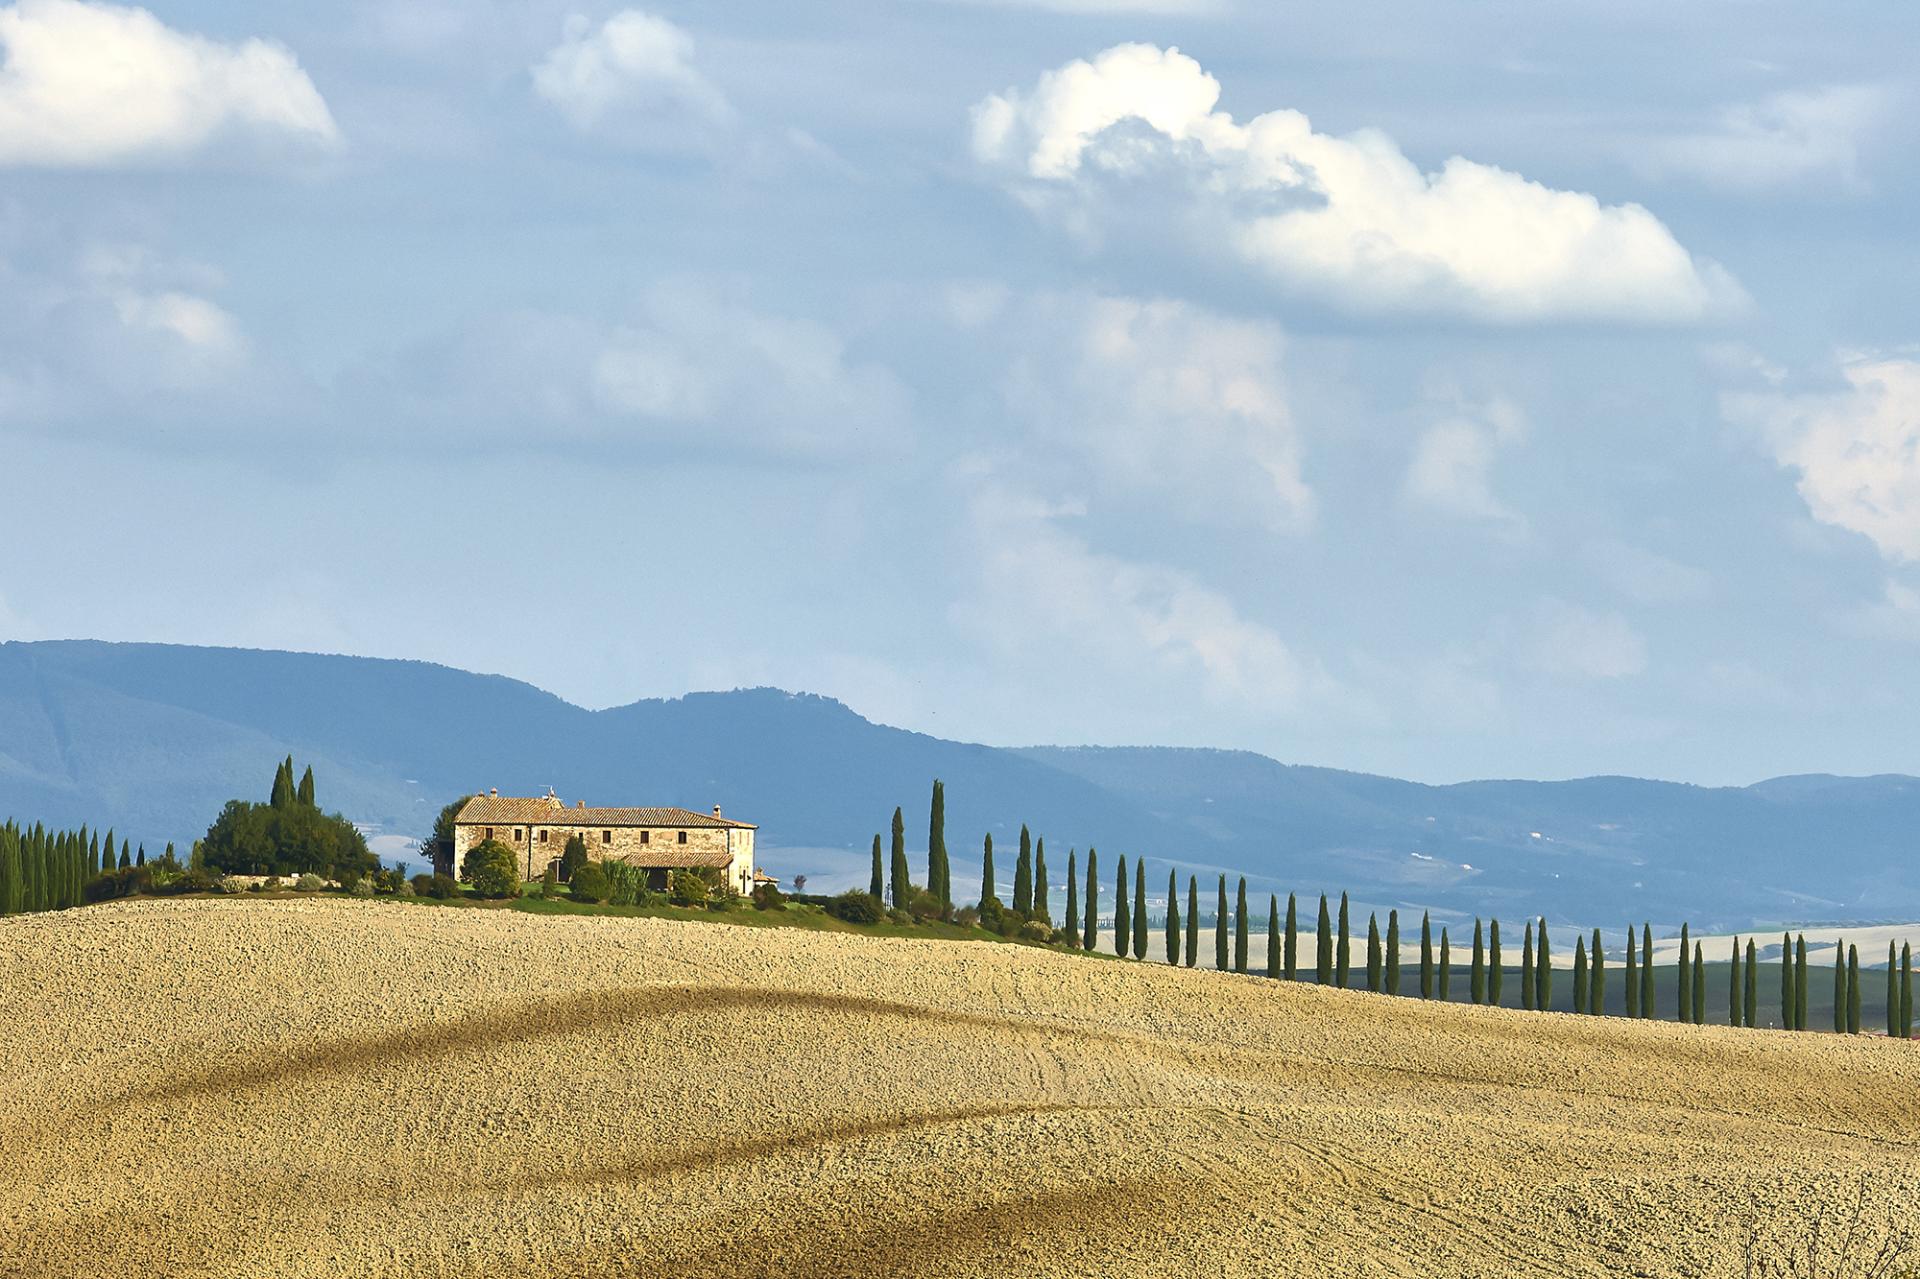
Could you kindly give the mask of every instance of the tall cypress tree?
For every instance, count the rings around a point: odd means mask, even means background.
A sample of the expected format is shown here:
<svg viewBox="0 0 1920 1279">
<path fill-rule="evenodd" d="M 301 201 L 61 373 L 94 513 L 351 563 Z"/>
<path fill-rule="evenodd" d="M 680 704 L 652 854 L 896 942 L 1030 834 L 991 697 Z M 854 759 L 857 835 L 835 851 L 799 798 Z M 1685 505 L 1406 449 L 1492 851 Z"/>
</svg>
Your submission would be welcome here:
<svg viewBox="0 0 1920 1279">
<path fill-rule="evenodd" d="M 1836 940 L 1835 952 L 1833 1006 L 1833 1022 L 1834 1030 L 1837 1034 L 1846 1032 L 1847 976 L 1845 946 L 1841 940 Z"/>
<path fill-rule="evenodd" d="M 1347 894 L 1342 892 L 1338 914 L 1338 932 L 1336 942 L 1335 982 L 1337 987 L 1344 989 L 1349 985 L 1351 969 L 1351 936 L 1349 906 Z"/>
<path fill-rule="evenodd" d="M 1228 926 L 1228 905 L 1226 887 L 1226 878 L 1223 873 L 1218 880 L 1215 930 L 1216 970 L 1223 972 L 1229 971 Z"/>
<path fill-rule="evenodd" d="M 18 910 L 20 867 L 17 840 L 10 826 L 0 828 L 0 916 L 15 914 Z"/>
<path fill-rule="evenodd" d="M 932 786 L 929 832 L 929 890 L 941 907 L 944 914 L 951 912 L 952 902 L 948 852 L 944 835 L 944 786 L 942 781 L 935 779 Z"/>
<path fill-rule="evenodd" d="M 270 795 L 270 806 L 275 809 L 285 809 L 291 807 L 296 798 L 294 780 L 292 774 L 292 759 L 290 755 L 277 768 Z"/>
<path fill-rule="evenodd" d="M 1693 1003 L 1690 960 L 1691 954 L 1688 923 L 1683 922 L 1680 937 L 1677 972 L 1678 992 L 1677 996 L 1678 1022 L 1687 1023 L 1692 1020 L 1691 1012 Z"/>
<path fill-rule="evenodd" d="M 1123 959 L 1128 952 L 1132 919 L 1128 895 L 1126 854 L 1119 857 L 1116 875 L 1116 902 L 1114 918 L 1115 944 L 1115 953 Z"/>
<path fill-rule="evenodd" d="M 1367 948 L 1367 988 L 1370 993 L 1380 993 L 1383 979 L 1383 958 L 1380 933 L 1376 913 L 1370 913 L 1369 918 Z"/>
<path fill-rule="evenodd" d="M 1063 927 L 1072 942 L 1077 943 L 1079 935 L 1078 931 L 1079 919 L 1079 900 L 1076 850 L 1070 848 L 1069 863 L 1066 880 L 1066 905 Z"/>
<path fill-rule="evenodd" d="M 1248 908 L 1246 879 L 1243 875 L 1237 882 L 1234 943 L 1234 955 L 1235 971 L 1241 973 L 1248 972 L 1249 949 Z"/>
<path fill-rule="evenodd" d="M 1268 929 L 1267 962 L 1267 977 L 1278 980 L 1282 975 L 1281 944 L 1277 894 L 1270 894 Z"/>
<path fill-rule="evenodd" d="M 1538 1007 L 1543 1010 L 1550 1010 L 1552 1006 L 1552 982 L 1551 951 L 1547 921 L 1541 916 L 1538 922 L 1538 940 L 1536 954 L 1535 996 Z"/>
<path fill-rule="evenodd" d="M 1794 958 L 1791 937 L 1783 932 L 1781 955 L 1781 1024 L 1784 1029 L 1791 1030 L 1798 1029 L 1795 1021 L 1794 980 Z"/>
<path fill-rule="evenodd" d="M 1861 1031 L 1861 994 L 1857 945 L 1850 945 L 1848 949 L 1848 989 L 1847 1012 L 1847 1033 L 1857 1035 Z"/>
<path fill-rule="evenodd" d="M 1316 933 L 1316 982 L 1321 985 L 1331 984 L 1334 957 L 1332 928 L 1326 896 L 1323 892 L 1320 896 Z"/>
<path fill-rule="evenodd" d="M 1297 915 L 1295 894 L 1290 892 L 1285 919 L 1285 930 L 1283 952 L 1283 978 L 1290 982 L 1296 980 L 1298 951 L 1297 942 Z"/>
<path fill-rule="evenodd" d="M 1185 952 L 1184 958 L 1186 967 L 1193 968 L 1197 966 L 1198 948 L 1198 915 L 1197 876 L 1190 875 L 1187 900 L 1187 910 Z"/>
<path fill-rule="evenodd" d="M 1385 987 L 1387 995 L 1394 996 L 1399 995 L 1400 975 L 1400 952 L 1401 942 L 1396 908 L 1390 911 L 1386 943 L 1385 974 Z"/>
<path fill-rule="evenodd" d="M 1693 969 L 1691 984 L 1692 1003 L 1692 1024 L 1703 1025 L 1706 1020 L 1706 1005 L 1704 963 L 1702 943 L 1696 942 L 1694 946 Z"/>
<path fill-rule="evenodd" d="M 118 865 L 120 869 L 129 869 L 133 865 L 129 843 L 123 838 Z"/>
<path fill-rule="evenodd" d="M 881 834 L 875 833 L 872 843 L 872 859 L 869 891 L 874 898 L 885 900 L 885 881 Z"/>
<path fill-rule="evenodd" d="M 1521 1009 L 1532 1011 L 1535 1007 L 1535 997 L 1534 988 L 1535 980 L 1533 946 L 1533 922 L 1529 919 L 1524 926 L 1523 937 L 1523 951 L 1521 967 Z"/>
<path fill-rule="evenodd" d="M 1799 934 L 1795 943 L 1795 987 L 1794 996 L 1796 1029 L 1803 1031 L 1809 1029 L 1808 996 L 1809 974 L 1808 970 L 1804 934 Z"/>
<path fill-rule="evenodd" d="M 316 806 L 315 780 L 311 764 L 305 770 L 297 788 L 296 799 L 299 804 L 311 808 Z"/>
<path fill-rule="evenodd" d="M 1650 922 L 1643 924 L 1641 940 L 1641 972 L 1640 1009 L 1642 1019 L 1653 1019 L 1657 1017 L 1655 998 L 1655 975 L 1653 959 L 1654 954 L 1651 937 Z"/>
<path fill-rule="evenodd" d="M 1753 940 L 1750 936 L 1747 940 L 1745 962 L 1745 976 L 1742 1017 L 1744 1026 L 1751 1028 L 1755 1026 L 1757 1017 L 1758 980 L 1757 951 Z"/>
<path fill-rule="evenodd" d="M 1911 942 L 1903 942 L 1901 952 L 1901 985 L 1900 994 L 1902 1038 L 1912 1039 L 1914 1031 L 1913 1014 L 1912 966 Z"/>
<path fill-rule="evenodd" d="M 1093 951 L 1097 944 L 1098 897 L 1097 850 L 1090 845 L 1086 874 L 1086 895 L 1084 910 L 1083 950 Z"/>
<path fill-rule="evenodd" d="M 1626 944 L 1624 990 L 1624 1015 L 1630 1019 L 1639 1017 L 1639 989 L 1637 969 L 1636 940 L 1635 930 L 1630 926 L 1626 931 Z"/>
<path fill-rule="evenodd" d="M 1049 880 L 1045 858 L 1044 837 L 1038 837 L 1035 843 L 1032 914 L 1033 918 L 1051 925 L 1051 917 L 1049 897 Z"/>
<path fill-rule="evenodd" d="M 1181 923 L 1178 906 L 1177 881 L 1177 872 L 1170 869 L 1165 927 L 1165 941 L 1166 963 L 1170 966 L 1178 966 L 1180 962 L 1181 938 Z"/>
<path fill-rule="evenodd" d="M 990 831 L 984 836 L 983 847 L 982 886 L 979 900 L 984 904 L 988 899 L 997 898 L 993 843 Z M 876 875 L 878 872 L 879 841 L 876 835 L 875 845 Z"/>
<path fill-rule="evenodd" d="M 1143 858 L 1137 858 L 1135 863 L 1134 912 L 1132 923 L 1132 941 L 1134 958 L 1144 961 L 1148 944 L 1148 906 Z"/>
<path fill-rule="evenodd" d="M 1023 824 L 1020 834 L 1013 892 L 1012 910 L 1024 916 L 1030 911 L 1032 903 L 1032 842 L 1028 827 Z"/>
<path fill-rule="evenodd" d="M 1740 939 L 1735 935 L 1732 945 L 1732 958 L 1730 966 L 1729 1005 L 1729 1023 L 1732 1027 L 1740 1028 L 1742 1024 L 1742 1013 L 1743 1007 L 1740 958 Z"/>
<path fill-rule="evenodd" d="M 1423 912 L 1421 935 L 1420 983 L 1421 999 L 1432 1000 L 1434 993 L 1434 958 L 1430 917 L 1430 912 Z"/>
<path fill-rule="evenodd" d="M 1585 1014 L 1587 1010 L 1588 989 L 1587 976 L 1587 960 L 1584 937 L 1577 937 L 1573 973 L 1573 1011 L 1577 1014 Z"/>
<path fill-rule="evenodd" d="M 1887 1034 L 1889 1038 L 1897 1038 L 1901 1036 L 1899 1010 L 1900 1006 L 1899 995 L 1896 944 L 1890 940 L 1889 944 L 1887 974 L 1886 1020 Z"/>
<path fill-rule="evenodd" d="M 1593 1016 L 1604 1016 L 1606 1011 L 1605 996 L 1605 958 L 1600 930 L 1596 927 L 1592 933 L 1592 941 L 1589 951 L 1589 984 L 1588 1007 Z"/>
<path fill-rule="evenodd" d="M 897 806 L 891 824 L 891 896 L 893 908 L 905 910 L 910 888 L 910 877 L 905 848 L 903 812 Z"/>
<path fill-rule="evenodd" d="M 1489 1005 L 1497 1006 L 1501 1004 L 1504 978 L 1504 969 L 1498 919 L 1492 919 L 1489 924 L 1489 963 L 1487 987 Z"/>
<path fill-rule="evenodd" d="M 1442 925 L 1437 973 L 1437 989 L 1438 999 L 1442 1002 L 1448 1002 L 1450 997 L 1451 973 L 1452 969 L 1448 928 Z"/>
<path fill-rule="evenodd" d="M 1470 990 L 1471 1002 L 1476 1005 L 1484 1004 L 1486 993 L 1486 972 L 1482 922 L 1476 917 L 1473 939 L 1473 944 L 1470 974 Z"/>
</svg>

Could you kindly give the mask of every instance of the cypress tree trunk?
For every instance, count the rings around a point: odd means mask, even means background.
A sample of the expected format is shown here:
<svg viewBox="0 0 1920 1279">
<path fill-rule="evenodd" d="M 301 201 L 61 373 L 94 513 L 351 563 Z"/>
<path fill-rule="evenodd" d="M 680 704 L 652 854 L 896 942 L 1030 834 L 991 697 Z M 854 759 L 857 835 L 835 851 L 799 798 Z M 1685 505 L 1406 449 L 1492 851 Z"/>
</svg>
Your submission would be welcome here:
<svg viewBox="0 0 1920 1279">
<path fill-rule="evenodd" d="M 869 891 L 872 896 L 885 901 L 885 878 L 881 835 L 877 832 L 872 839 L 872 861 Z"/>
<path fill-rule="evenodd" d="M 950 912 L 952 901 L 948 856 L 944 835 L 944 785 L 937 778 L 933 783 L 930 811 L 929 862 L 929 890 L 941 905 L 943 915 Z"/>
<path fill-rule="evenodd" d="M 1489 924 L 1489 962 L 1487 980 L 1488 1004 L 1498 1007 L 1502 1002 L 1504 968 L 1498 919 L 1492 919 Z"/>
<path fill-rule="evenodd" d="M 1370 993 L 1380 994 L 1383 975 L 1381 939 L 1377 919 L 1377 913 L 1370 913 L 1367 944 L 1367 988 Z"/>
<path fill-rule="evenodd" d="M 1076 944 L 1079 939 L 1078 925 L 1080 921 L 1078 896 L 1077 851 L 1070 848 L 1069 863 L 1066 881 L 1066 904 L 1063 928 Z"/>
<path fill-rule="evenodd" d="M 1086 889 L 1084 911 L 1083 950 L 1093 951 L 1097 944 L 1098 897 L 1097 850 L 1090 845 L 1086 876 Z"/>
<path fill-rule="evenodd" d="M 1434 995 L 1434 919 L 1430 910 L 1422 910 L 1421 915 L 1421 999 L 1432 999 Z"/>
<path fill-rule="evenodd" d="M 1680 938 L 1677 973 L 1677 1020 L 1684 1024 L 1690 1022 L 1692 1005 L 1689 930 L 1689 926 L 1683 922 Z"/>
<path fill-rule="evenodd" d="M 1781 1023 L 1783 1028 L 1789 1030 L 1798 1029 L 1795 1020 L 1793 957 L 1792 941 L 1790 935 L 1783 933 L 1781 957 Z"/>
<path fill-rule="evenodd" d="M 1757 952 L 1753 940 L 1750 936 L 1746 945 L 1744 998 L 1742 1015 L 1743 1023 L 1747 1028 L 1754 1028 L 1757 1017 L 1758 977 Z"/>
<path fill-rule="evenodd" d="M 1133 951 L 1135 959 L 1144 961 L 1148 946 L 1148 909 L 1143 858 L 1138 858 L 1135 864 L 1133 935 Z"/>
<path fill-rule="evenodd" d="M 1552 1009 L 1552 970 L 1548 926 L 1543 916 L 1538 922 L 1538 943 L 1536 953 L 1535 997 L 1538 1008 L 1544 1011 Z"/>
<path fill-rule="evenodd" d="M 1600 930 L 1595 928 L 1592 935 L 1592 942 L 1589 953 L 1589 988 L 1588 1006 L 1592 1016 L 1605 1016 L 1605 967 L 1604 952 Z"/>
<path fill-rule="evenodd" d="M 1471 1002 L 1476 1005 L 1484 1004 L 1486 993 L 1486 972 L 1482 922 L 1476 918 L 1474 931 L 1470 975 L 1470 992 Z"/>
<path fill-rule="evenodd" d="M 1130 940 L 1131 914 L 1128 895 L 1127 872 L 1127 858 L 1124 854 L 1119 857 L 1116 876 L 1116 903 L 1114 916 L 1115 954 L 1123 958 L 1127 955 Z"/>
<path fill-rule="evenodd" d="M 1795 946 L 1794 999 L 1796 1029 L 1803 1031 L 1809 1029 L 1808 992 L 1809 980 L 1804 933 L 1796 938 Z"/>
<path fill-rule="evenodd" d="M 1845 946 L 1837 939 L 1835 950 L 1833 1006 L 1833 1026 L 1835 1034 L 1846 1033 L 1847 977 Z"/>
<path fill-rule="evenodd" d="M 1226 887 L 1226 879 L 1223 873 L 1218 882 L 1215 930 L 1216 962 L 1216 970 L 1223 972 L 1229 971 L 1228 928 L 1228 907 Z"/>
<path fill-rule="evenodd" d="M 892 904 L 895 909 L 905 909 L 910 887 L 904 837 L 904 826 L 902 810 L 897 806 L 891 825 L 891 894 Z"/>
<path fill-rule="evenodd" d="M 1050 924 L 1051 920 L 1047 871 L 1044 852 L 1044 837 L 1036 839 L 1034 865 L 1032 914 L 1034 919 Z"/>
<path fill-rule="evenodd" d="M 1282 977 L 1281 941 L 1277 895 L 1270 893 L 1269 914 L 1267 937 L 1267 977 L 1277 980 Z"/>
<path fill-rule="evenodd" d="M 1573 1011 L 1577 1014 L 1584 1014 L 1587 1010 L 1587 997 L 1588 993 L 1586 975 L 1587 962 L 1584 938 L 1577 938 L 1573 972 Z"/>
<path fill-rule="evenodd" d="M 1704 963 L 1701 943 L 1696 942 L 1694 948 L 1693 969 L 1691 989 L 1693 1003 L 1692 1016 L 1692 1024 L 1704 1026 L 1706 1019 L 1706 1005 Z"/>
<path fill-rule="evenodd" d="M 1290 893 L 1286 913 L 1283 958 L 1283 978 L 1290 982 L 1297 979 L 1297 916 L 1295 895 Z"/>
<path fill-rule="evenodd" d="M 983 849 L 982 884 L 979 901 L 983 904 L 989 899 L 997 897 L 992 835 L 989 833 L 985 835 Z M 878 837 L 875 837 L 876 874 L 878 866 Z"/>
<path fill-rule="evenodd" d="M 1737 935 L 1732 942 L 1732 961 L 1730 966 L 1729 1005 L 1729 1024 L 1736 1028 L 1741 1027 L 1743 1006 L 1740 961 L 1740 940 Z"/>
<path fill-rule="evenodd" d="M 1316 933 L 1316 982 L 1321 985 L 1331 984 L 1334 958 L 1332 928 L 1326 896 L 1323 892 L 1320 896 Z"/>
<path fill-rule="evenodd" d="M 1170 869 L 1165 930 L 1165 941 L 1166 961 L 1169 966 L 1178 966 L 1180 961 L 1181 922 L 1178 909 L 1177 890 L 1177 873 Z"/>
<path fill-rule="evenodd" d="M 1338 915 L 1338 927 L 1335 968 L 1335 985 L 1343 989 L 1349 985 L 1351 970 L 1351 937 L 1348 895 L 1342 892 Z"/>
<path fill-rule="evenodd" d="M 1847 1033 L 1857 1035 L 1861 1031 L 1861 995 L 1857 946 L 1851 944 L 1848 949 L 1848 978 Z"/>
<path fill-rule="evenodd" d="M 1533 920 L 1527 920 L 1523 932 L 1523 950 L 1521 966 L 1521 1006 L 1523 1010 L 1533 1011 L 1535 1007 L 1534 987 L 1535 981 L 1533 946 Z"/>
<path fill-rule="evenodd" d="M 1438 999 L 1442 1002 L 1448 1002 L 1450 998 L 1451 966 L 1449 936 L 1447 927 L 1443 925 L 1441 933 L 1437 978 Z"/>
<path fill-rule="evenodd" d="M 1386 993 L 1390 996 L 1398 996 L 1400 981 L 1400 954 L 1401 942 L 1396 909 L 1390 911 L 1386 943 L 1385 974 Z"/>
<path fill-rule="evenodd" d="M 1023 917 L 1030 912 L 1032 905 L 1032 842 L 1028 827 L 1023 824 L 1020 834 L 1013 891 L 1012 909 Z"/>
<path fill-rule="evenodd" d="M 1236 972 L 1243 973 L 1248 972 L 1249 952 L 1247 889 L 1246 881 L 1243 875 L 1238 881 L 1236 900 L 1234 944 L 1234 963 Z"/>
<path fill-rule="evenodd" d="M 1629 926 L 1626 937 L 1625 975 L 1624 980 L 1624 1015 L 1630 1019 L 1637 1018 L 1639 1014 L 1639 996 L 1635 931 Z"/>
<path fill-rule="evenodd" d="M 1193 968 L 1197 966 L 1198 940 L 1197 876 L 1190 876 L 1187 903 L 1185 962 L 1186 967 Z"/>
</svg>

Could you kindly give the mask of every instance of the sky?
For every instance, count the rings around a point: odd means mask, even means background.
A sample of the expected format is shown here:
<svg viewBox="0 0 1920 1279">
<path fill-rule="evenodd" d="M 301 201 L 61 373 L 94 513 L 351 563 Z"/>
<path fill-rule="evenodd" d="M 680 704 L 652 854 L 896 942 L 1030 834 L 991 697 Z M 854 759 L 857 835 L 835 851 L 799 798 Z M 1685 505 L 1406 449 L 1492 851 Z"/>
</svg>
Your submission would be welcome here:
<svg viewBox="0 0 1920 1279">
<path fill-rule="evenodd" d="M 588 707 L 754 684 L 829 694 L 877 721 L 984 743 L 1202 744 L 1432 781 L 1625 773 L 1725 785 L 1786 773 L 1920 771 L 1920 150 L 1920 11 L 1745 3 L 1271 5 L 1250 0 L 842 0 L 648 4 L 203 0 L 133 8 L 75 0 L 0 5 L 0 639 L 110 638 L 412 657 L 522 678 Z"/>
</svg>

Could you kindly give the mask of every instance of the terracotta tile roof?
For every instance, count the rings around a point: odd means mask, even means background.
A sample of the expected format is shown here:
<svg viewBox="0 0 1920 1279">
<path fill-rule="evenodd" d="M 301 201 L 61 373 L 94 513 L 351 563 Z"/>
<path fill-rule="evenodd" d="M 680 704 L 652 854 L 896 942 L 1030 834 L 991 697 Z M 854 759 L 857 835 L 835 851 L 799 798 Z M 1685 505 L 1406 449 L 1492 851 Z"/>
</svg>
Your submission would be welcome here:
<svg viewBox="0 0 1920 1279">
<path fill-rule="evenodd" d="M 754 825 L 681 808 L 667 807 L 597 808 L 566 805 L 548 797 L 527 798 L 479 795 L 469 799 L 456 815 L 456 824 L 522 825 L 596 827 L 705 828 L 757 829 Z"/>
<path fill-rule="evenodd" d="M 705 850 L 673 844 L 660 844 L 609 854 L 607 860 L 623 861 L 637 867 L 674 869 L 702 867 L 725 868 L 731 864 L 729 855 L 724 850 Z"/>
</svg>

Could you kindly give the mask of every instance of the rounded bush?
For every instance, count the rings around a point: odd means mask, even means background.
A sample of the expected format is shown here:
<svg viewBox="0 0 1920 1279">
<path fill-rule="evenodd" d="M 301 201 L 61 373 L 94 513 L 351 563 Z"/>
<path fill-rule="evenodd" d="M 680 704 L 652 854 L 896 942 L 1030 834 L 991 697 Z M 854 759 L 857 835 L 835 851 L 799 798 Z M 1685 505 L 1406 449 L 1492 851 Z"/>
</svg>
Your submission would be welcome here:
<svg viewBox="0 0 1920 1279">
<path fill-rule="evenodd" d="M 478 896 L 497 899 L 512 897 L 518 893 L 521 881 L 516 857 L 512 849 L 496 840 L 487 840 L 471 849 L 463 860 L 460 877 L 470 883 Z"/>
<path fill-rule="evenodd" d="M 594 903 L 605 902 L 610 893 L 611 884 L 605 871 L 597 862 L 583 862 L 573 869 L 569 883 L 570 893 L 575 900 Z"/>
<path fill-rule="evenodd" d="M 442 873 L 437 873 L 428 878 L 426 895 L 436 899 L 451 899 L 458 894 L 458 883 L 452 876 Z"/>
<path fill-rule="evenodd" d="M 823 908 L 831 916 L 850 923 L 865 925 L 877 924 L 885 915 L 885 909 L 879 898 L 863 891 L 851 890 L 830 899 Z"/>
<path fill-rule="evenodd" d="M 1018 935 L 1022 940 L 1041 943 L 1049 943 L 1053 940 L 1054 930 L 1051 924 L 1038 920 L 1029 920 L 1021 926 Z"/>
<path fill-rule="evenodd" d="M 321 891 L 325 886 L 319 875 L 309 872 L 301 875 L 296 879 L 293 885 L 294 891 L 308 893 Z"/>
<path fill-rule="evenodd" d="M 375 884 L 370 878 L 356 877 L 354 881 L 348 890 L 354 897 L 370 898 L 374 896 L 376 891 Z"/>
</svg>

